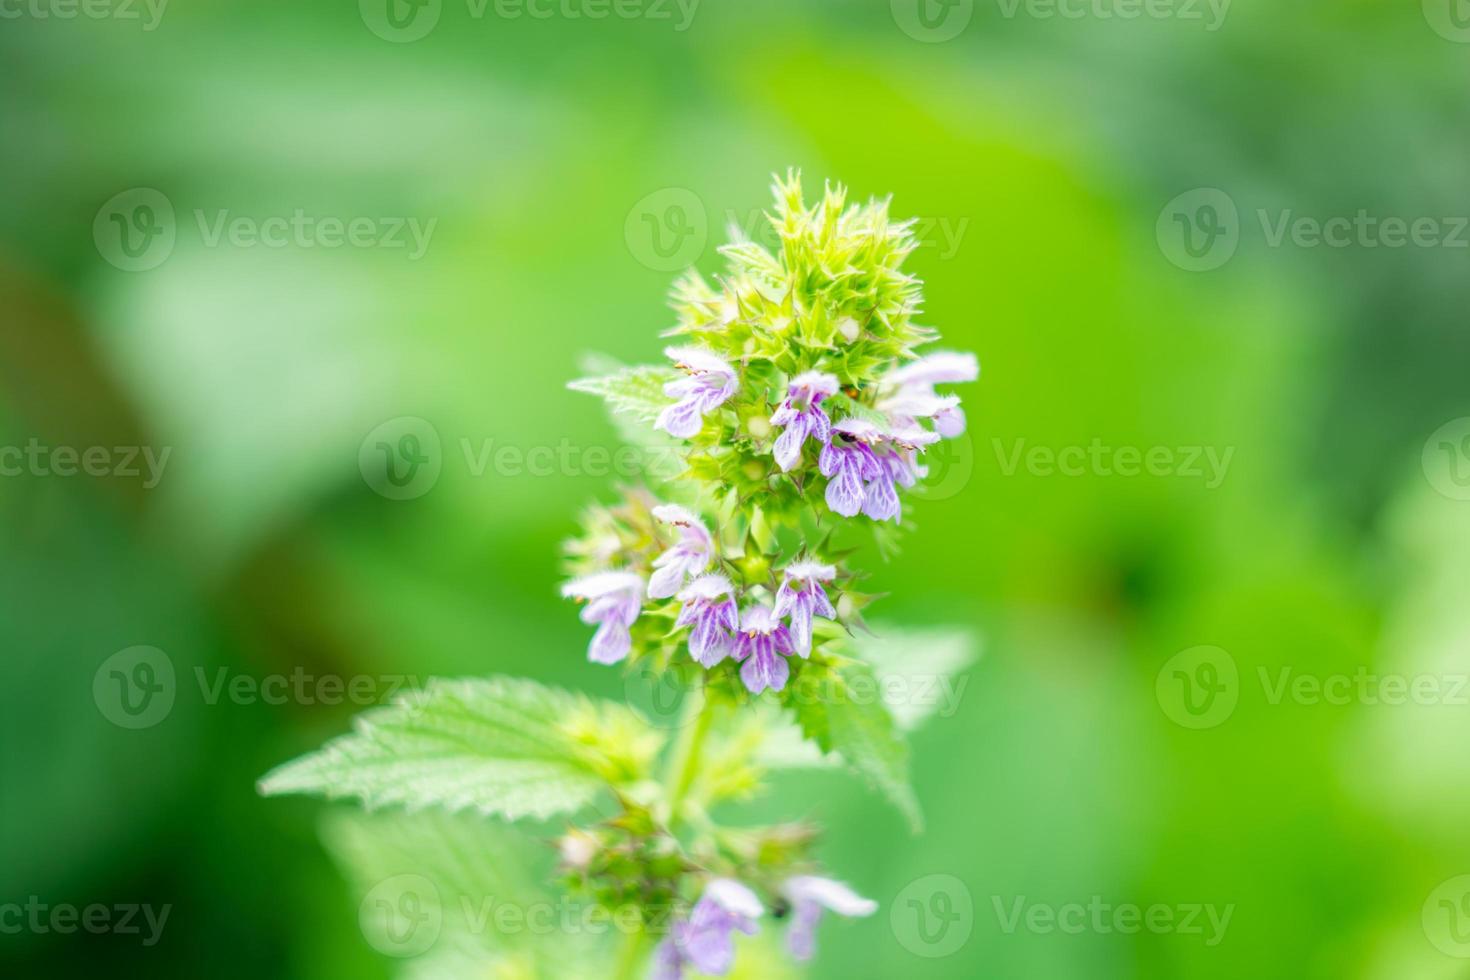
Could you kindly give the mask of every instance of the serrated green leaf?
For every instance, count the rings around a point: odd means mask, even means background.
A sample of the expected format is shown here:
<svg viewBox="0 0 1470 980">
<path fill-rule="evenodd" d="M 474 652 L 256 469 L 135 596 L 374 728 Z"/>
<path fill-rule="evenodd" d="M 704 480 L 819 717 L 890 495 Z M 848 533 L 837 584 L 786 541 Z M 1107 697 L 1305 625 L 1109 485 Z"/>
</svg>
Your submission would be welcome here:
<svg viewBox="0 0 1470 980">
<path fill-rule="evenodd" d="M 626 707 L 606 702 L 596 704 L 583 697 L 518 679 L 433 680 L 426 690 L 405 696 L 398 703 L 360 715 L 354 733 L 334 740 L 316 752 L 279 767 L 259 783 L 263 795 L 303 793 L 360 800 L 368 808 L 397 805 L 413 810 L 435 807 L 513 818 L 543 818 L 587 806 L 604 787 L 626 785 L 644 777 L 662 737 Z"/>
<path fill-rule="evenodd" d="M 783 701 L 792 709 L 804 736 L 813 741 L 825 752 L 834 752 L 884 796 L 904 815 L 914 833 L 922 829 L 923 817 L 909 779 L 909 747 L 881 696 L 881 687 L 871 667 L 855 661 L 840 667 L 814 661 L 803 665 L 798 681 L 783 691 Z"/>
<path fill-rule="evenodd" d="M 584 378 L 568 383 L 569 389 L 602 397 L 614 415 L 629 415 L 641 422 L 652 422 L 672 400 L 664 391 L 664 385 L 678 377 L 677 373 L 670 368 L 651 366 L 627 367 L 601 376 Z"/>
</svg>

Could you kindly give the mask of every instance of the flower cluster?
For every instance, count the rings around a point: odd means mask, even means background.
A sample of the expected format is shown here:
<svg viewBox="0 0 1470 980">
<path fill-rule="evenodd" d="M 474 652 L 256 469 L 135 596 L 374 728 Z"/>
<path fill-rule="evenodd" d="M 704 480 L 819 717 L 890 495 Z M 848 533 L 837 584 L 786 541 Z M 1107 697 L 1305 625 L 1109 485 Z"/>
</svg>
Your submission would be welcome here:
<svg viewBox="0 0 1470 980">
<path fill-rule="evenodd" d="M 646 368 L 579 386 L 605 394 L 616 408 L 641 410 L 645 425 L 672 438 L 687 470 L 665 490 L 681 502 L 646 501 L 646 520 L 617 528 L 596 561 L 581 561 L 564 594 L 587 603 L 582 619 L 598 626 L 588 656 L 601 664 L 662 650 L 667 633 L 636 645 L 633 637 L 639 616 L 671 617 L 691 661 L 712 672 L 729 660 L 749 694 L 784 690 L 793 673 L 790 658 L 809 659 L 814 651 L 814 619 L 840 620 L 827 587 L 846 593 L 854 576 L 821 556 L 822 541 L 845 521 L 901 524 L 904 492 L 927 476 L 922 455 L 938 441 L 963 435 L 966 423 L 959 397 L 938 387 L 977 380 L 980 368 L 973 354 L 915 351 L 937 335 L 911 321 L 919 306 L 918 281 L 899 268 L 914 246 L 907 225 L 890 223 L 883 203 L 849 208 L 839 187 L 810 209 L 803 204 L 797 179 L 777 183 L 774 222 L 784 242 L 779 257 L 748 241 L 723 249 L 732 264 L 718 291 L 693 274 L 676 289 L 677 332 L 691 341 L 665 350 L 672 368 Z"/>
</svg>

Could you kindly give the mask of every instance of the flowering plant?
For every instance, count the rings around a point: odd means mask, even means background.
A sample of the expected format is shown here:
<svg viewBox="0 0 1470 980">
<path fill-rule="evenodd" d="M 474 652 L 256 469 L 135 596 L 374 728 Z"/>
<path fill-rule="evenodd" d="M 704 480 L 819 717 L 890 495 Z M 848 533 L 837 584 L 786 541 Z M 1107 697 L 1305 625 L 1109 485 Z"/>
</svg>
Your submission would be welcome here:
<svg viewBox="0 0 1470 980">
<path fill-rule="evenodd" d="M 917 830 L 921 813 L 909 783 L 905 734 L 934 705 L 890 696 L 894 680 L 949 680 L 968 660 L 962 636 L 870 630 L 862 614 L 876 597 L 860 591 L 861 572 L 848 563 L 867 533 L 891 550 L 903 521 L 905 492 L 923 478 L 928 447 L 965 431 L 959 398 L 938 387 L 977 379 L 973 355 L 922 351 L 937 335 L 916 323 L 921 283 L 901 267 L 916 245 L 908 224 L 890 222 L 885 201 L 849 207 L 839 186 L 808 207 L 795 173 L 775 185 L 777 254 L 743 239 L 721 248 L 729 270 L 712 284 L 694 272 L 676 284 L 668 365 L 615 369 L 571 386 L 603 397 L 630 441 L 669 451 L 679 464 L 589 510 L 568 550 L 564 597 L 580 602 L 591 662 L 625 667 L 631 687 L 647 679 L 682 691 L 684 708 L 671 730 L 630 708 L 510 679 L 443 681 L 360 718 L 355 732 L 266 776 L 264 793 L 309 792 L 434 814 L 382 818 L 332 830 L 328 841 L 365 883 L 392 883 L 383 934 L 411 907 L 438 907 L 435 952 L 409 951 L 449 975 L 488 967 L 494 976 L 725 976 L 738 969 L 736 936 L 761 934 L 770 920 L 785 919 L 786 962 L 810 960 L 823 916 L 868 917 L 878 905 L 820 870 L 813 853 L 818 830 L 807 822 L 739 828 L 726 823 L 719 807 L 760 793 L 775 770 L 846 763 L 894 803 Z M 503 831 L 446 815 L 464 811 L 511 820 L 573 819 L 556 846 L 562 899 L 599 911 L 625 935 L 611 967 L 591 928 L 560 928 L 557 943 L 509 943 L 505 929 L 485 930 L 445 902 L 444 891 L 470 893 L 461 864 L 487 865 L 502 883 L 522 861 Z M 749 975 L 781 975 L 754 942 Z M 383 840 L 401 863 L 372 863 Z M 423 893 L 405 905 L 405 876 Z M 584 816 L 602 802 L 602 820 Z"/>
</svg>

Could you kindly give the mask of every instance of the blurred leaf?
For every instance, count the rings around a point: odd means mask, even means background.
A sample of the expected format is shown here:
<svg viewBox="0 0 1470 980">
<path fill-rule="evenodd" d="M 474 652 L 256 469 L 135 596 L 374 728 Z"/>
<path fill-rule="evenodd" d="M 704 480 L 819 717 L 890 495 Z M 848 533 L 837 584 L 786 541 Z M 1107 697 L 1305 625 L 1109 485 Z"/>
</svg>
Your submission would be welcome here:
<svg viewBox="0 0 1470 980">
<path fill-rule="evenodd" d="M 879 681 L 883 699 L 901 730 L 910 732 L 935 715 L 949 718 L 957 709 L 968 679 L 959 675 L 976 661 L 974 636 L 964 630 L 939 628 L 909 630 L 886 625 L 874 627 L 874 635 L 858 634 L 852 640 L 858 659 L 870 664 Z"/>
<path fill-rule="evenodd" d="M 379 952 L 413 954 L 400 975 L 415 980 L 475 976 L 505 980 L 577 975 L 597 946 L 594 937 L 565 930 L 530 927 L 537 910 L 558 908 L 534 883 L 545 875 L 544 862 L 535 862 L 536 842 L 513 828 L 443 811 L 367 814 L 347 809 L 330 812 L 322 820 L 322 837 L 329 852 L 353 885 L 365 937 Z M 413 938 L 410 930 L 387 932 L 378 914 L 394 915 L 401 909 L 421 916 L 429 932 Z M 497 909 L 514 909 L 514 915 L 497 919 Z"/>
</svg>

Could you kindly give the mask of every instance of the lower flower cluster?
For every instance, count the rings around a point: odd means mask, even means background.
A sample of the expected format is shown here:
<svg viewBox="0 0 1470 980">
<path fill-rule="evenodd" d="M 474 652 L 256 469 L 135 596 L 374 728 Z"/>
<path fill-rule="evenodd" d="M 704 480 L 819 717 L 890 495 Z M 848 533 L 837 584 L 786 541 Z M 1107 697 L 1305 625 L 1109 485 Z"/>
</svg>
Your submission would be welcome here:
<svg viewBox="0 0 1470 980">
<path fill-rule="evenodd" d="M 692 659 L 709 670 L 729 658 L 741 664 L 740 678 L 751 693 L 784 689 L 791 672 L 786 657 L 808 657 L 812 649 L 814 617 L 834 619 L 837 614 L 823 586 L 835 578 L 836 567 L 809 559 L 795 560 L 783 570 L 783 580 L 769 602 L 757 597 L 755 588 L 738 599 L 736 587 L 725 573 L 710 570 L 716 561 L 714 541 L 699 516 L 679 505 L 661 504 L 650 509 L 655 521 L 676 531 L 676 540 L 652 561 L 652 573 L 647 579 L 632 570 L 605 571 L 574 579 L 563 587 L 563 596 L 585 602 L 580 618 L 598 627 L 587 652 L 592 661 L 611 665 L 626 658 L 632 647 L 631 631 L 647 600 L 677 599 L 681 605 L 674 626 L 688 630 L 687 648 Z"/>
<path fill-rule="evenodd" d="M 755 892 L 740 882 L 726 878 L 711 879 L 687 918 L 675 923 L 668 937 L 661 943 L 656 952 L 652 980 L 682 980 L 687 966 L 712 976 L 726 976 L 735 962 L 734 934 L 756 935 L 765 907 Z M 876 912 L 877 903 L 862 897 L 840 881 L 814 876 L 797 876 L 786 879 L 780 887 L 780 912 L 791 918 L 786 945 L 795 959 L 806 962 L 815 954 L 816 929 L 826 911 L 848 917 L 866 917 Z"/>
</svg>

